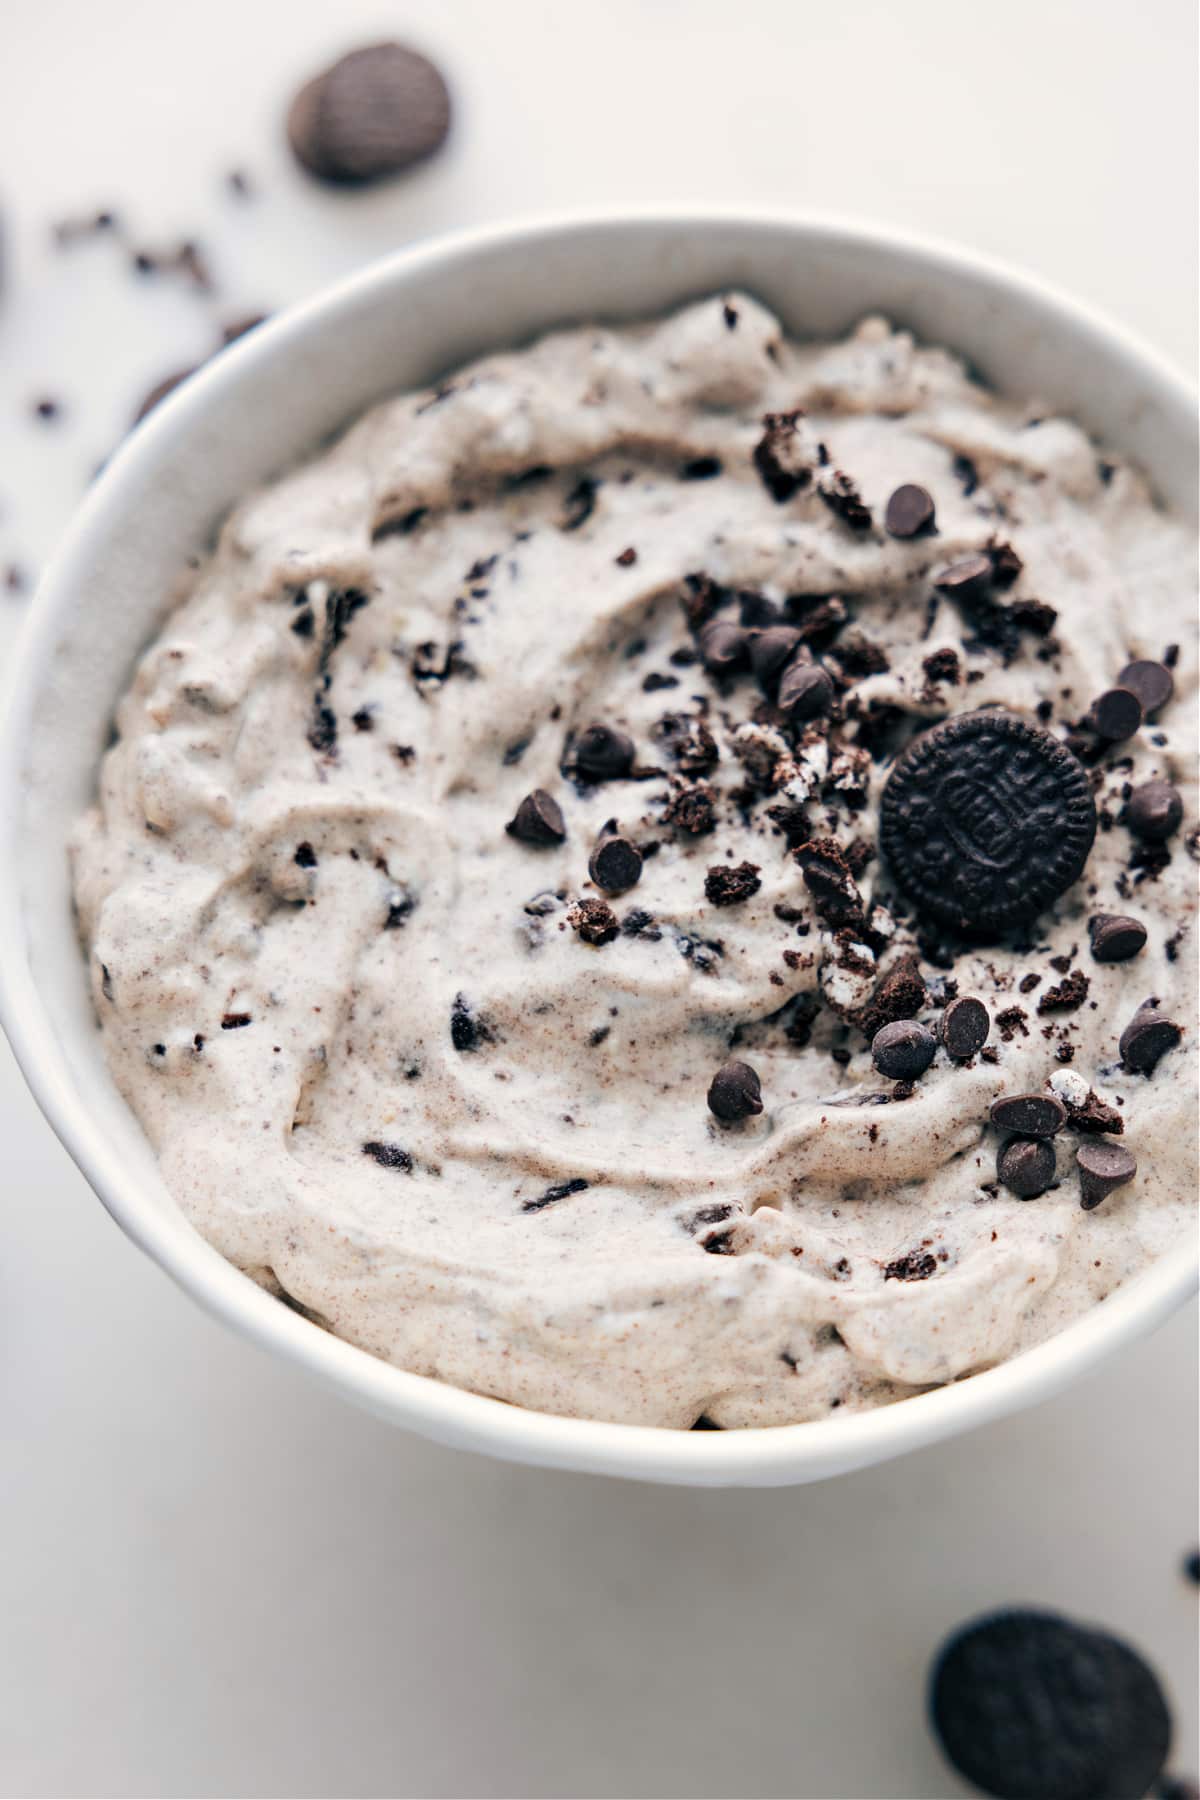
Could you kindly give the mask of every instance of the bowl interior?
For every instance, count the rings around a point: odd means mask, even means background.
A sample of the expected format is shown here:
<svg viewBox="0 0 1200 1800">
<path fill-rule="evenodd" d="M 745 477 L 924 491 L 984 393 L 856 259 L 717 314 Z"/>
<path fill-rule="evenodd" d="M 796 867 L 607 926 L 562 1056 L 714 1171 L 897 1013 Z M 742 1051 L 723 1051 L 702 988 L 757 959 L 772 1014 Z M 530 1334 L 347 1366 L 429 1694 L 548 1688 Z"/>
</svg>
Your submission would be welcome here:
<svg viewBox="0 0 1200 1800">
<path fill-rule="evenodd" d="M 378 397 L 425 383 L 482 351 L 518 344 L 559 323 L 645 317 L 705 293 L 739 285 L 758 295 L 797 337 L 838 334 L 872 310 L 962 354 L 995 386 L 1070 412 L 1102 440 L 1144 465 L 1164 502 L 1194 517 L 1197 452 L 1191 408 L 1176 379 L 1106 326 L 1034 287 L 968 258 L 834 225 L 771 220 L 678 218 L 587 222 L 472 234 L 395 257 L 241 341 L 176 394 L 122 447 L 92 492 L 37 601 L 9 698 L 0 772 L 3 998 L 11 1038 L 42 1105 L 119 1223 L 205 1304 L 380 1412 L 450 1440 L 521 1458 L 671 1480 L 799 1481 L 875 1460 L 1009 1408 L 1053 1386 L 1186 1293 L 1190 1255 L 1170 1258 L 1050 1344 L 968 1383 L 862 1417 L 772 1431 L 692 1435 L 547 1418 L 453 1391 L 375 1362 L 282 1309 L 207 1248 L 166 1194 L 149 1147 L 106 1072 L 75 932 L 64 844 L 73 821 L 89 801 L 114 702 L 168 605 L 186 558 L 206 549 L 224 512 L 249 489 L 312 449 Z"/>
</svg>

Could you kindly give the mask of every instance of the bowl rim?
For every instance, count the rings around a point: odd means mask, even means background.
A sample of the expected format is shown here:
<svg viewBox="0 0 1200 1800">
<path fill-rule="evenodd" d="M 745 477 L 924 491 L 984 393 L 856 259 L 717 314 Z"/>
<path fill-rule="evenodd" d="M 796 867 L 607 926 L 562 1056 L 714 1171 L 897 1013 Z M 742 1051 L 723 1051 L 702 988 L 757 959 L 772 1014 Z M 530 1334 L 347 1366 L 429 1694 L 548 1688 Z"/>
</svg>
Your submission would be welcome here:
<svg viewBox="0 0 1200 1800">
<path fill-rule="evenodd" d="M 149 472 L 169 438 L 203 415 L 211 397 L 232 389 L 263 352 L 333 322 L 344 308 L 442 263 L 447 273 L 492 248 L 527 246 L 601 231 L 752 228 L 793 237 L 832 239 L 983 284 L 1002 300 L 1015 294 L 1064 328 L 1081 331 L 1130 364 L 1170 411 L 1192 414 L 1195 404 L 1186 380 L 1164 357 L 1093 308 L 1002 262 L 925 236 L 813 211 L 652 207 L 529 217 L 442 234 L 377 260 L 275 316 L 188 377 L 120 446 L 76 513 L 38 586 L 8 671 L 0 719 L 0 1017 L 22 1072 L 43 1114 L 117 1224 L 199 1304 L 252 1340 L 298 1363 L 325 1384 L 377 1415 L 441 1441 L 528 1463 L 652 1480 L 704 1485 L 811 1481 L 881 1461 L 989 1422 L 1053 1395 L 1092 1366 L 1159 1323 L 1197 1287 L 1196 1251 L 1186 1240 L 1045 1342 L 992 1368 L 872 1411 L 790 1425 L 701 1433 L 537 1413 L 399 1369 L 310 1324 L 280 1304 L 181 1222 L 143 1198 L 139 1178 L 126 1171 L 102 1121 L 76 1094 L 67 1058 L 37 992 L 27 948 L 16 870 L 23 808 L 22 772 L 38 687 L 53 654 L 61 611 L 87 568 L 93 541 L 121 507 L 124 488 Z"/>
</svg>

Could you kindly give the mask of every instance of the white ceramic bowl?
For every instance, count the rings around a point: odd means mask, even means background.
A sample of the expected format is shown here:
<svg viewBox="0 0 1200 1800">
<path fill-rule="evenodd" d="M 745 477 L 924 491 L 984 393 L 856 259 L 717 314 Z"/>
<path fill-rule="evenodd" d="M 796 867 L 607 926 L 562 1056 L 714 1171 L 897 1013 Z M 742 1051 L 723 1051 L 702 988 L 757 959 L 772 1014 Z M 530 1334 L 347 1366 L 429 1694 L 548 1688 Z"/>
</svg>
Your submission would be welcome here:
<svg viewBox="0 0 1200 1800">
<path fill-rule="evenodd" d="M 949 1436 L 1047 1396 L 1163 1319 L 1195 1286 L 1194 1250 L 1186 1244 L 1047 1343 L 992 1371 L 875 1412 L 778 1429 L 694 1434 L 574 1420 L 525 1411 L 400 1371 L 328 1335 L 270 1298 L 201 1240 L 171 1202 L 146 1141 L 106 1071 L 72 916 L 65 843 L 70 824 L 89 800 L 112 709 L 188 555 L 205 547 L 224 512 L 250 487 L 292 462 L 379 397 L 425 383 L 478 353 L 519 343 L 552 326 L 593 317 L 637 319 L 733 284 L 755 292 L 795 335 L 838 334 L 873 309 L 966 356 L 995 386 L 1070 412 L 1102 439 L 1145 466 L 1164 501 L 1186 514 L 1195 508 L 1196 468 L 1192 397 L 1173 372 L 1118 330 L 1039 285 L 971 256 L 877 231 L 816 219 L 679 215 L 527 224 L 465 233 L 399 253 L 273 321 L 223 353 L 163 404 L 120 450 L 93 489 L 36 599 L 12 677 L 0 745 L 0 1014 L 38 1103 L 118 1224 L 203 1306 L 377 1414 L 442 1441 L 525 1462 L 695 1485 L 800 1483 L 851 1470 Z"/>
</svg>

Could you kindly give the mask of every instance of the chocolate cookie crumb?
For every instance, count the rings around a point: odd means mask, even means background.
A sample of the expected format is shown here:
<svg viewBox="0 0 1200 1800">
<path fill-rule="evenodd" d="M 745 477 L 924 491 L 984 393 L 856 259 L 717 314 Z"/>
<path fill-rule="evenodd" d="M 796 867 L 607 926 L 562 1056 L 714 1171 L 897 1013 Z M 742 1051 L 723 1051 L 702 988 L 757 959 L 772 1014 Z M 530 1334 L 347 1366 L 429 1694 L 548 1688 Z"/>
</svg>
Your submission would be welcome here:
<svg viewBox="0 0 1200 1800">
<path fill-rule="evenodd" d="M 870 510 L 863 502 L 857 486 L 848 475 L 838 469 L 820 476 L 816 489 L 825 505 L 852 531 L 861 534 L 871 529 L 872 517 Z"/>
<path fill-rule="evenodd" d="M 883 1280 L 918 1281 L 926 1280 L 936 1274 L 938 1265 L 935 1257 L 927 1251 L 911 1251 L 885 1265 L 883 1272 Z"/>
<path fill-rule="evenodd" d="M 540 1196 L 522 1203 L 521 1211 L 526 1214 L 539 1212 L 545 1208 L 573 1195 L 588 1189 L 590 1185 L 587 1179 L 577 1177 L 548 1186 Z"/>
<path fill-rule="evenodd" d="M 721 864 L 710 867 L 705 877 L 705 894 L 710 903 L 719 907 L 728 907 L 742 902 L 758 891 L 761 885 L 760 876 L 760 866 L 745 861 L 735 866 Z"/>
<path fill-rule="evenodd" d="M 583 898 L 568 911 L 567 920 L 583 942 L 596 946 L 606 944 L 618 936 L 620 928 L 616 915 L 604 901 L 592 898 Z"/>
<path fill-rule="evenodd" d="M 414 1165 L 413 1158 L 409 1152 L 397 1145 L 381 1141 L 372 1140 L 362 1144 L 362 1152 L 371 1158 L 382 1167 L 407 1173 L 412 1173 Z"/>
<path fill-rule="evenodd" d="M 1046 991 L 1040 998 L 1037 1005 L 1038 1015 L 1075 1011 L 1082 1005 L 1089 992 L 1089 979 L 1080 969 L 1075 969 L 1060 983 Z"/>
</svg>

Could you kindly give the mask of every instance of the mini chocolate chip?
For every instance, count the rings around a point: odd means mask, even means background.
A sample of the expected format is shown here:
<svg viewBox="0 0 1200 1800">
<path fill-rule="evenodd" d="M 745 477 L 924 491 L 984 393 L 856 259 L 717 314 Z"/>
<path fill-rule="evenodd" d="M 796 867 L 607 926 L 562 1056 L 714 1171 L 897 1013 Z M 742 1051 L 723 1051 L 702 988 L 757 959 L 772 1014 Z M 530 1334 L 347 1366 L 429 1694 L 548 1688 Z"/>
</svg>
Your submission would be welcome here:
<svg viewBox="0 0 1200 1800">
<path fill-rule="evenodd" d="M 1123 962 L 1137 955 L 1147 943 L 1147 930 L 1139 920 L 1123 915 L 1096 914 L 1090 919 L 1088 926 L 1094 960 L 1102 963 Z"/>
<path fill-rule="evenodd" d="M 618 566 L 625 567 L 633 566 L 637 560 L 637 549 L 631 546 L 623 550 L 615 559 Z"/>
<path fill-rule="evenodd" d="M 1170 784 L 1162 780 L 1152 780 L 1135 789 L 1128 801 L 1128 822 L 1130 830 L 1145 841 L 1161 842 L 1173 835 L 1182 821 L 1183 805 L 1179 792 Z"/>
<path fill-rule="evenodd" d="M 997 1178 L 1005 1187 L 1022 1199 L 1030 1199 L 1045 1193 L 1054 1181 L 1056 1169 L 1056 1157 L 1052 1145 L 1044 1139 L 1024 1138 L 1011 1138 L 1001 1149 L 997 1158 Z"/>
<path fill-rule="evenodd" d="M 680 479 L 686 481 L 708 480 L 719 476 L 722 472 L 723 466 L 719 458 L 711 455 L 705 455 L 690 460 L 684 464 L 680 470 Z"/>
<path fill-rule="evenodd" d="M 772 625 L 752 633 L 749 644 L 749 653 L 752 670 L 761 687 L 769 694 L 802 642 L 801 632 L 789 625 Z"/>
<path fill-rule="evenodd" d="M 1151 660 L 1136 660 L 1126 665 L 1117 677 L 1118 685 L 1133 692 L 1139 700 L 1147 718 L 1151 717 L 1170 701 L 1174 692 L 1174 683 L 1170 668 L 1163 663 Z"/>
<path fill-rule="evenodd" d="M 699 633 L 698 641 L 702 659 L 709 673 L 726 674 L 746 664 L 749 652 L 749 642 L 746 632 L 739 626 L 729 622 L 715 620 L 706 625 Z"/>
<path fill-rule="evenodd" d="M 562 811 L 556 800 L 544 790 L 538 789 L 528 794 L 520 803 L 514 817 L 504 829 L 512 836 L 530 845 L 545 846 L 561 843 L 565 840 L 566 832 Z"/>
<path fill-rule="evenodd" d="M 1081 1204 L 1084 1210 L 1093 1210 L 1115 1189 L 1129 1182 L 1136 1173 L 1137 1165 L 1135 1157 L 1125 1146 L 1106 1140 L 1091 1139 L 1079 1145 L 1076 1155 L 1081 1191 Z"/>
<path fill-rule="evenodd" d="M 990 1016 L 984 1004 L 974 997 L 965 996 L 953 999 L 947 1006 L 942 1016 L 942 1041 L 948 1055 L 956 1061 L 965 1061 L 977 1053 L 985 1043 L 990 1030 Z"/>
<path fill-rule="evenodd" d="M 637 883 L 642 873 L 643 859 L 634 844 L 614 830 L 606 829 L 596 843 L 588 863 L 589 874 L 593 882 L 606 894 L 620 894 Z"/>
<path fill-rule="evenodd" d="M 708 1089 L 707 1102 L 712 1113 L 724 1123 L 733 1123 L 761 1113 L 763 1109 L 760 1080 L 754 1069 L 744 1062 L 735 1059 L 727 1062 L 714 1076 Z"/>
<path fill-rule="evenodd" d="M 221 1022 L 221 1030 L 228 1030 L 239 1029 L 249 1026 L 252 1022 L 252 1017 L 249 1013 L 239 1012 L 230 1012 L 223 1015 Z"/>
<path fill-rule="evenodd" d="M 815 663 L 794 659 L 786 668 L 781 679 L 778 698 L 779 707 L 794 724 L 829 712 L 834 698 L 833 683 L 826 671 Z"/>
<path fill-rule="evenodd" d="M 1176 1046 L 1182 1038 L 1182 1030 L 1178 1025 L 1157 1011 L 1157 1002 L 1148 1000 L 1139 1009 L 1122 1033 L 1119 1040 L 1119 1053 L 1124 1066 L 1131 1071 L 1150 1074 L 1164 1055 Z"/>
<path fill-rule="evenodd" d="M 635 759 L 635 746 L 632 739 L 624 733 L 606 725 L 596 723 L 587 727 L 576 741 L 574 752 L 576 766 L 584 774 L 596 781 L 618 779 L 629 773 Z"/>
<path fill-rule="evenodd" d="M 924 487 L 916 484 L 904 484 L 894 490 L 887 503 L 885 514 L 885 527 L 889 535 L 899 539 L 912 538 L 934 527 L 935 509 L 933 498 Z"/>
<path fill-rule="evenodd" d="M 298 867 L 305 868 L 316 868 L 318 859 L 311 844 L 307 841 L 300 844 L 296 849 L 293 860 Z"/>
<path fill-rule="evenodd" d="M 1062 1127 L 1067 1117 L 1067 1110 L 1061 1101 L 1053 1095 L 1033 1092 L 1003 1097 L 994 1101 L 990 1109 L 990 1121 L 998 1128 L 1024 1137 L 1050 1138 Z"/>
<path fill-rule="evenodd" d="M 898 1020 L 882 1026 L 872 1039 L 871 1048 L 872 1060 L 880 1073 L 893 1080 L 916 1080 L 927 1070 L 935 1055 L 937 1042 L 932 1032 L 926 1027 L 912 1020 Z"/>
<path fill-rule="evenodd" d="M 1121 742 L 1133 736 L 1141 727 L 1143 720 L 1143 706 L 1136 693 L 1122 685 L 1108 690 L 1097 699 L 1091 710 L 1090 722 L 1099 735 L 1111 742 Z"/>
<path fill-rule="evenodd" d="M 953 598 L 961 597 L 972 599 L 980 597 L 992 585 L 993 569 L 991 558 L 983 554 L 973 554 L 952 564 L 935 579 L 935 588 Z"/>
</svg>

